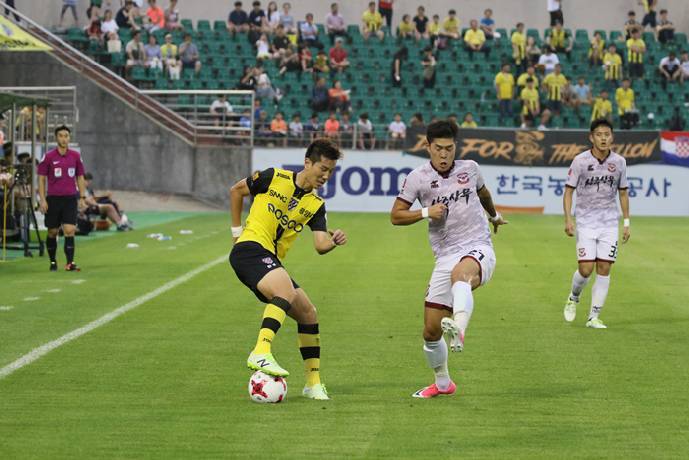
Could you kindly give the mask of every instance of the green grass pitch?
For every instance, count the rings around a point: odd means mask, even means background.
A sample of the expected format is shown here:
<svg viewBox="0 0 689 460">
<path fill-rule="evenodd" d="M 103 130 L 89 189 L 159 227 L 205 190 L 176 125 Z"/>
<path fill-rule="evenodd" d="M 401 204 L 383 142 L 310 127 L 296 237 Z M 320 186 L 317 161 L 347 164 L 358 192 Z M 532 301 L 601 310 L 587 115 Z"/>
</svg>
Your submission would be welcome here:
<svg viewBox="0 0 689 460">
<path fill-rule="evenodd" d="M 245 360 L 254 343 L 263 307 L 236 279 L 227 262 L 218 265 L 0 380 L 0 458 L 456 458 L 460 457 L 517 458 L 610 457 L 614 458 L 689 457 L 689 305 L 688 218 L 634 218 L 631 241 L 622 247 L 612 273 L 610 293 L 602 317 L 610 328 L 601 332 L 583 327 L 590 300 L 590 284 L 584 293 L 575 324 L 565 324 L 561 313 L 575 263 L 574 240 L 565 236 L 561 216 L 513 216 L 494 239 L 498 263 L 492 282 L 475 292 L 475 309 L 463 354 L 450 354 L 450 371 L 459 387 L 456 396 L 417 401 L 409 395 L 433 381 L 422 351 L 423 296 L 433 264 L 424 225 L 392 227 L 386 214 L 330 214 L 329 225 L 347 230 L 350 244 L 322 257 L 313 252 L 309 231 L 304 232 L 284 263 L 292 275 L 305 289 L 319 309 L 322 341 L 322 374 L 333 401 L 317 402 L 300 397 L 303 377 L 294 324 L 288 320 L 273 348 L 280 363 L 291 371 L 287 401 L 277 405 L 257 405 L 248 399 Z M 0 263 L 0 305 L 15 308 L 0 312 L 0 368 L 39 347 L 230 251 L 229 218 L 225 213 L 199 215 L 129 233 L 77 243 L 77 261 L 85 269 L 80 273 L 49 273 L 46 258 Z M 173 234 L 172 241 L 154 241 L 144 236 L 152 231 Z M 124 249 L 131 241 L 140 244 L 139 249 Z M 185 228 L 194 229 L 194 235 L 178 235 Z"/>
</svg>

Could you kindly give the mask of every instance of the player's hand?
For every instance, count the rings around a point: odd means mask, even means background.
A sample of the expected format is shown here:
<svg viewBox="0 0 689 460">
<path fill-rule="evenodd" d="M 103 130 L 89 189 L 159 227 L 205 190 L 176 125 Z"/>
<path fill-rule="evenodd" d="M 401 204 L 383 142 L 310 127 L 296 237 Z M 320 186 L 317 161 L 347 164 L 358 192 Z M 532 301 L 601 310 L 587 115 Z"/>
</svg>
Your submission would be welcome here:
<svg viewBox="0 0 689 460">
<path fill-rule="evenodd" d="M 40 204 L 39 205 L 39 209 L 42 214 L 46 214 L 48 209 L 48 205 L 46 201 L 41 200 Z"/>
<path fill-rule="evenodd" d="M 428 214 L 429 218 L 436 220 L 437 219 L 442 219 L 447 215 L 448 209 L 446 205 L 442 203 L 438 203 L 428 208 Z"/>
<path fill-rule="evenodd" d="M 491 221 L 492 225 L 493 225 L 494 233 L 497 233 L 498 231 L 498 227 L 502 225 L 505 225 L 509 223 L 508 221 L 504 220 L 502 216 L 499 216 L 499 218 L 495 220 Z"/>
<path fill-rule="evenodd" d="M 329 231 L 330 234 L 332 238 L 333 243 L 338 246 L 344 245 L 347 241 L 347 237 L 345 233 L 341 230 L 337 229 L 333 231 Z"/>
<path fill-rule="evenodd" d="M 623 235 L 622 240 L 623 244 L 628 242 L 628 241 L 630 238 L 630 228 L 628 227 L 624 227 L 623 231 Z"/>
<path fill-rule="evenodd" d="M 575 233 L 575 229 L 574 224 L 571 219 L 567 219 L 565 225 L 565 232 L 568 236 L 572 237 Z"/>
</svg>

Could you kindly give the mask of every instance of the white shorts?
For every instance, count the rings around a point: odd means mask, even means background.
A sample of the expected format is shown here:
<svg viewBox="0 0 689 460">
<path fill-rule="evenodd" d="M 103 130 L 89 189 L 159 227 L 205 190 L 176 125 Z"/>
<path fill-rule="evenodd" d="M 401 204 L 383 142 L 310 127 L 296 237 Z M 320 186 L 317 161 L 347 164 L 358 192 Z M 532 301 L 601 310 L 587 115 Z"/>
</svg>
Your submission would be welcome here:
<svg viewBox="0 0 689 460">
<path fill-rule="evenodd" d="M 576 246 L 578 262 L 591 262 L 599 260 L 614 263 L 617 257 L 618 241 L 618 228 L 588 229 L 590 228 L 577 228 L 576 237 L 577 241 Z"/>
<path fill-rule="evenodd" d="M 496 264 L 496 259 L 494 251 L 492 247 L 487 245 L 479 245 L 468 250 L 445 256 L 437 259 L 435 267 L 431 276 L 425 299 L 425 306 L 429 308 L 452 310 L 453 299 L 452 288 L 451 273 L 454 267 L 464 258 L 472 258 L 480 265 L 480 285 L 486 284 L 492 277 Z"/>
</svg>

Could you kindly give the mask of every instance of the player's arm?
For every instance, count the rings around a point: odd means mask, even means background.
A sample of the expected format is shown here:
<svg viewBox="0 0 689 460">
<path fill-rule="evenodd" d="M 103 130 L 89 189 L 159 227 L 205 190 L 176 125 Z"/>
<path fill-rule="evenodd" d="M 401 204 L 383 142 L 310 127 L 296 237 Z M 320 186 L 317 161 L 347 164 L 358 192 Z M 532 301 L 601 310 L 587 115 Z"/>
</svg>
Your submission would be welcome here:
<svg viewBox="0 0 689 460">
<path fill-rule="evenodd" d="M 84 177 L 85 176 L 81 175 L 77 177 L 77 183 L 79 191 L 79 201 L 80 205 L 85 205 L 86 190 L 86 186 Z"/>
<path fill-rule="evenodd" d="M 390 215 L 391 223 L 394 225 L 410 225 L 426 218 L 435 219 L 440 219 L 446 216 L 447 208 L 443 203 L 438 203 L 430 207 L 417 210 L 409 210 L 413 204 L 399 198 L 394 202 Z"/>
<path fill-rule="evenodd" d="M 247 179 L 245 178 L 235 183 L 230 189 L 230 197 L 231 227 L 233 238 L 233 242 L 235 242 L 241 233 L 242 229 L 242 222 L 241 218 L 243 209 L 243 202 L 245 197 L 250 195 L 250 190 L 247 183 Z"/>
<path fill-rule="evenodd" d="M 493 226 L 494 230 L 494 233 L 497 233 L 499 225 L 503 225 L 508 224 L 508 221 L 504 220 L 500 214 L 496 210 L 489 190 L 484 184 L 478 189 L 477 193 L 481 204 L 484 209 L 489 215 L 489 220 Z"/>
<path fill-rule="evenodd" d="M 346 244 L 347 240 L 346 234 L 341 229 L 331 230 L 327 230 L 327 223 L 325 207 L 326 206 L 322 205 L 307 224 L 310 228 L 313 234 L 313 242 L 315 250 L 321 255 L 325 254 L 331 251 L 336 247 Z"/>
<path fill-rule="evenodd" d="M 38 180 L 39 189 L 39 195 L 40 199 L 39 208 L 44 215 L 48 210 L 48 206 L 46 196 L 46 186 L 47 176 L 43 175 L 38 175 L 39 181 Z"/>
<path fill-rule="evenodd" d="M 575 188 L 567 185 L 565 187 L 563 198 L 563 204 L 565 219 L 565 232 L 569 237 L 574 236 L 574 224 L 571 213 L 572 207 L 572 199 Z"/>
</svg>

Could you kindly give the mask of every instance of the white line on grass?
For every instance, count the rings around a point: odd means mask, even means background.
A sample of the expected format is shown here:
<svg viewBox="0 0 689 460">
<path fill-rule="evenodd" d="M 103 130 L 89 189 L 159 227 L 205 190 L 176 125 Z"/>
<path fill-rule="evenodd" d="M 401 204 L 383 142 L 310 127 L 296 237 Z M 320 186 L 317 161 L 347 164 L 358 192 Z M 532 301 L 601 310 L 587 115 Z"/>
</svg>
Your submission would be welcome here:
<svg viewBox="0 0 689 460">
<path fill-rule="evenodd" d="M 106 324 L 127 312 L 168 291 L 185 282 L 197 275 L 227 260 L 227 255 L 223 256 L 205 264 L 141 296 L 118 308 L 91 322 L 80 328 L 74 330 L 53 341 L 47 343 L 38 347 L 6 366 L 0 369 L 0 379 L 8 376 L 17 370 L 32 363 L 51 351 L 71 341 L 80 337 L 101 326 Z"/>
<path fill-rule="evenodd" d="M 35 301 L 40 299 L 40 297 L 34 296 L 30 297 L 26 297 L 22 300 L 25 301 L 30 302 Z"/>
<path fill-rule="evenodd" d="M 11 306 L 0 306 L 0 311 L 9 311 L 13 309 L 15 307 Z"/>
</svg>

